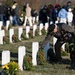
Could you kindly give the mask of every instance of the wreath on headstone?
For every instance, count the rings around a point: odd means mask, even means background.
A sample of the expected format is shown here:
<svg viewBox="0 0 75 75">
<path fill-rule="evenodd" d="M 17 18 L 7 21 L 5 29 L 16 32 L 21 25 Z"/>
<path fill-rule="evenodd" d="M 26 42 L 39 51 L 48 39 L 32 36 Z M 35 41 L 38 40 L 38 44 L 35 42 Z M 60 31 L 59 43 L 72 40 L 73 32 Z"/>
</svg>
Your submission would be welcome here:
<svg viewBox="0 0 75 75">
<path fill-rule="evenodd" d="M 35 32 L 35 36 L 39 36 L 39 29 L 36 29 Z"/>
<path fill-rule="evenodd" d="M 3 43 L 8 44 L 9 44 L 9 40 L 5 35 L 3 38 Z"/>
<path fill-rule="evenodd" d="M 28 35 L 29 33 L 29 38 L 33 38 L 33 31 L 29 31 L 29 32 Z"/>
<path fill-rule="evenodd" d="M 25 34 L 26 33 L 22 33 L 21 36 L 22 40 L 28 40 L 28 39 Z"/>
<path fill-rule="evenodd" d="M 4 26 L 3 25 L 1 29 L 6 31 L 6 27 Z"/>
<path fill-rule="evenodd" d="M 40 49 L 39 50 L 37 54 L 37 61 L 38 65 L 45 65 L 46 64 L 45 53 L 43 49 L 42 48 Z"/>
<path fill-rule="evenodd" d="M 43 35 L 47 34 L 46 33 L 45 27 L 43 27 L 42 31 L 41 29 L 42 35 Z"/>
<path fill-rule="evenodd" d="M 24 70 L 32 70 L 32 60 L 31 56 L 27 55 L 24 56 L 24 62 L 23 60 L 24 66 Z"/>
<path fill-rule="evenodd" d="M 18 37 L 14 34 L 12 37 L 13 42 L 19 42 Z"/>
</svg>

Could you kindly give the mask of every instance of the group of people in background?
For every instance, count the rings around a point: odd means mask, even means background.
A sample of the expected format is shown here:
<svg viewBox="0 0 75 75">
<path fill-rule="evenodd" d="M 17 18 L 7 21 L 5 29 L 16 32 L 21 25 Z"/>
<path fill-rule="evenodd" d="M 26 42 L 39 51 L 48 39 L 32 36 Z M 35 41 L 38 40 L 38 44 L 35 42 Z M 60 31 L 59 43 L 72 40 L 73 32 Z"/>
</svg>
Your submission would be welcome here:
<svg viewBox="0 0 75 75">
<path fill-rule="evenodd" d="M 38 12 L 34 9 L 33 11 L 30 6 L 28 5 L 30 4 L 27 4 L 23 6 L 23 10 L 22 11 L 26 14 L 22 17 L 24 18 L 22 22 L 20 19 L 20 8 L 17 2 L 15 1 L 14 1 L 12 6 L 11 7 L 8 5 L 7 4 L 3 5 L 2 4 L 1 2 L 0 5 L 0 21 L 3 21 L 3 25 L 6 25 L 6 21 L 11 19 L 11 24 L 14 25 L 21 25 L 26 26 L 27 21 L 29 21 L 29 25 L 32 26 L 33 25 L 32 22 L 32 17 L 36 17 L 38 14 L 39 18 L 39 24 L 40 22 L 43 23 L 44 26 L 46 22 L 50 22 L 48 23 L 53 22 L 54 24 L 57 20 L 59 23 L 67 23 L 70 27 L 72 24 L 72 22 L 75 26 L 75 20 L 74 22 L 75 18 L 75 8 L 72 7 L 72 4 L 70 0 L 69 2 L 68 0 L 67 5 L 63 5 L 62 7 L 58 4 L 57 3 L 54 7 L 52 4 L 49 4 L 47 7 L 46 5 L 41 8 Z"/>
<path fill-rule="evenodd" d="M 72 5 L 71 1 L 68 1 L 67 4 L 62 6 L 62 7 L 58 4 L 57 4 L 54 6 L 51 4 L 47 6 L 46 5 L 40 9 L 39 16 L 40 23 L 41 21 L 45 26 L 45 24 L 48 20 L 47 20 L 49 16 L 49 23 L 50 22 L 56 23 L 54 22 L 58 21 L 58 23 L 65 23 L 69 25 L 70 26 L 72 26 L 72 24 L 75 25 L 75 20 L 74 22 L 75 18 L 75 10 L 74 6 L 73 8 Z"/>
<path fill-rule="evenodd" d="M 8 5 L 6 4 L 4 5 L 3 6 L 1 2 L 0 5 L 0 21 L 2 21 L 4 26 L 5 24 L 6 26 L 6 21 L 9 20 L 11 21 L 11 24 L 15 26 L 20 25 L 26 26 L 26 22 L 29 21 L 29 25 L 32 26 L 32 16 L 36 16 L 37 14 L 36 10 L 32 10 L 30 6 L 29 7 L 29 3 L 28 2 L 25 6 L 24 4 L 22 11 L 20 8 L 19 4 L 15 1 L 14 1 L 12 6 L 11 7 Z M 23 20 L 20 19 L 20 17 L 21 15 L 19 14 L 22 14 Z M 23 14 L 23 12 L 24 12 L 24 13 Z M 26 15 L 23 15 L 24 14 Z"/>
</svg>

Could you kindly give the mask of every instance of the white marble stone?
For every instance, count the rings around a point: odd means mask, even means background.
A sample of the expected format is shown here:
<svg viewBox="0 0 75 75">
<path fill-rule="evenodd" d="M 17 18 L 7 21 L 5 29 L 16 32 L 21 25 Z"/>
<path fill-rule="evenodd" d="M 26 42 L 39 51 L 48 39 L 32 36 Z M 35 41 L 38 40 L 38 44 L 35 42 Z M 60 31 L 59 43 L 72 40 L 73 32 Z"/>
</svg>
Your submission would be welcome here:
<svg viewBox="0 0 75 75">
<path fill-rule="evenodd" d="M 21 35 L 23 32 L 23 28 L 21 27 L 19 28 L 18 29 L 18 39 L 21 40 Z"/>
<path fill-rule="evenodd" d="M 47 54 L 48 50 L 50 47 L 50 43 L 46 43 L 48 44 L 44 47 L 45 55 L 46 60 L 48 60 L 48 58 Z"/>
<path fill-rule="evenodd" d="M 8 50 L 3 50 L 2 55 L 2 65 L 4 65 L 10 62 L 10 51 Z"/>
<path fill-rule="evenodd" d="M 55 53 L 55 47 L 54 47 L 57 40 L 57 38 L 55 37 L 53 37 L 53 49 Z"/>
<path fill-rule="evenodd" d="M 6 21 L 6 29 L 7 31 L 10 24 L 10 21 L 8 21 L 10 20 Z"/>
<path fill-rule="evenodd" d="M 5 31 L 4 30 L 0 30 L 0 44 L 3 44 L 3 38 L 5 35 Z"/>
<path fill-rule="evenodd" d="M 29 34 L 28 34 L 30 30 L 30 26 L 26 26 L 26 37 L 29 38 Z"/>
<path fill-rule="evenodd" d="M 65 42 L 62 46 L 62 50 L 65 51 L 65 44 L 66 44 Z"/>
<path fill-rule="evenodd" d="M 47 32 L 49 25 L 48 23 L 45 23 L 45 28 L 46 32 Z"/>
<path fill-rule="evenodd" d="M 20 19 L 23 23 L 23 17 L 20 17 Z"/>
<path fill-rule="evenodd" d="M 14 17 L 10 16 L 10 22 L 12 25 L 13 18 Z"/>
<path fill-rule="evenodd" d="M 36 22 L 40 21 L 39 20 L 39 16 L 36 17 Z"/>
<path fill-rule="evenodd" d="M 59 23 L 57 22 L 59 21 L 55 21 L 55 24 Z"/>
<path fill-rule="evenodd" d="M 20 68 L 23 72 L 23 60 L 26 53 L 26 48 L 24 46 L 20 46 L 18 49 L 18 63 L 20 67 Z"/>
<path fill-rule="evenodd" d="M 37 64 L 37 53 L 39 49 L 39 43 L 37 42 L 33 42 L 32 45 L 32 60 L 33 66 L 36 66 Z"/>
<path fill-rule="evenodd" d="M 55 37 L 53 37 L 53 46 L 54 46 L 57 40 L 57 38 Z"/>
<path fill-rule="evenodd" d="M 14 29 L 10 29 L 9 32 L 9 38 L 11 44 L 13 42 L 12 37 L 14 34 Z"/>
<path fill-rule="evenodd" d="M 3 23 L 4 22 L 0 21 L 0 30 L 2 30 Z"/>
<path fill-rule="evenodd" d="M 33 36 L 35 36 L 35 32 L 37 28 L 37 25 L 33 25 Z"/>
<path fill-rule="evenodd" d="M 53 24 L 53 21 L 50 21 L 50 24 Z"/>
<path fill-rule="evenodd" d="M 42 35 L 41 29 L 42 30 L 43 29 L 43 25 L 44 24 L 40 23 L 39 30 L 39 34 Z"/>
</svg>

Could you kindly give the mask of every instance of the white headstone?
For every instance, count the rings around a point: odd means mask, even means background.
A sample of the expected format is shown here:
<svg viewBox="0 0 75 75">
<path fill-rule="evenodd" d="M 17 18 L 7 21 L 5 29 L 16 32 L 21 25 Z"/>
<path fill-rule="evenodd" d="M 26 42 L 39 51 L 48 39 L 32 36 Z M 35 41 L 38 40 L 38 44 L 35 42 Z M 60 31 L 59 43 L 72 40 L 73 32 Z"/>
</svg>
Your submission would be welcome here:
<svg viewBox="0 0 75 75">
<path fill-rule="evenodd" d="M 10 29 L 9 32 L 9 38 L 11 44 L 12 42 L 12 37 L 14 34 L 14 29 Z"/>
<path fill-rule="evenodd" d="M 57 22 L 59 21 L 55 21 L 55 24 L 59 23 Z"/>
<path fill-rule="evenodd" d="M 23 32 L 23 28 L 21 27 L 19 28 L 18 29 L 18 39 L 21 40 L 21 35 Z"/>
<path fill-rule="evenodd" d="M 50 21 L 50 24 L 53 24 L 53 21 Z"/>
<path fill-rule="evenodd" d="M 42 35 L 41 29 L 42 30 L 43 29 L 43 25 L 44 24 L 40 23 L 39 30 L 40 31 L 39 34 Z"/>
<path fill-rule="evenodd" d="M 20 17 L 20 18 L 23 23 L 23 17 Z"/>
<path fill-rule="evenodd" d="M 49 25 L 48 23 L 45 23 L 45 28 L 46 32 L 47 32 Z"/>
<path fill-rule="evenodd" d="M 13 18 L 14 17 L 10 16 L 10 21 L 12 25 Z"/>
<path fill-rule="evenodd" d="M 62 50 L 65 51 L 65 44 L 66 44 L 65 42 L 62 46 Z"/>
<path fill-rule="evenodd" d="M 5 31 L 4 30 L 0 30 L 0 44 L 3 44 L 3 38 L 5 35 Z"/>
<path fill-rule="evenodd" d="M 23 70 L 23 60 L 26 52 L 26 48 L 24 46 L 20 46 L 18 49 L 18 63 L 20 67 L 21 70 Z"/>
<path fill-rule="evenodd" d="M 28 34 L 30 30 L 30 26 L 26 26 L 26 37 L 29 38 L 29 34 Z"/>
<path fill-rule="evenodd" d="M 8 21 L 10 20 L 6 21 L 6 29 L 7 31 L 10 24 L 10 21 Z"/>
<path fill-rule="evenodd" d="M 57 38 L 55 37 L 53 37 L 53 44 L 54 46 L 57 40 Z"/>
<path fill-rule="evenodd" d="M 36 17 L 36 22 L 40 21 L 39 20 L 39 16 Z"/>
<path fill-rule="evenodd" d="M 33 42 L 32 45 L 32 60 L 33 66 L 36 66 L 37 64 L 37 53 L 39 49 L 39 43 L 37 42 Z"/>
<path fill-rule="evenodd" d="M 2 53 L 2 65 L 4 65 L 10 62 L 10 51 L 6 50 L 5 49 Z"/>
<path fill-rule="evenodd" d="M 0 21 L 0 31 L 2 29 L 3 23 L 4 22 Z"/>
<path fill-rule="evenodd" d="M 57 40 L 57 38 L 55 37 L 53 37 L 53 47 L 54 49 L 53 49 L 55 53 L 55 48 L 54 46 Z"/>
<path fill-rule="evenodd" d="M 35 17 L 32 17 L 33 25 L 35 22 Z"/>
<path fill-rule="evenodd" d="M 44 47 L 45 55 L 46 60 L 48 60 L 47 54 L 48 52 L 49 47 L 50 49 L 50 43 L 49 43 Z"/>
<path fill-rule="evenodd" d="M 35 36 L 35 32 L 37 28 L 37 25 L 33 25 L 33 36 Z"/>
</svg>

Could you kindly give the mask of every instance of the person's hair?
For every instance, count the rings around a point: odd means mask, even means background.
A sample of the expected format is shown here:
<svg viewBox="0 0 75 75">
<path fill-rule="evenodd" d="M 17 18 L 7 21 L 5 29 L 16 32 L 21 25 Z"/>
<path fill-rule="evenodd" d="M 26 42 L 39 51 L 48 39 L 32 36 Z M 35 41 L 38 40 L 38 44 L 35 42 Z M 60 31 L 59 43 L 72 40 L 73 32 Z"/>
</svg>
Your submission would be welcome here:
<svg viewBox="0 0 75 75">
<path fill-rule="evenodd" d="M 13 1 L 13 4 L 18 3 L 15 1 Z"/>
<path fill-rule="evenodd" d="M 71 3 L 71 1 L 66 2 L 69 3 Z"/>
<path fill-rule="evenodd" d="M 65 8 L 65 5 L 63 5 L 62 8 Z"/>
</svg>

